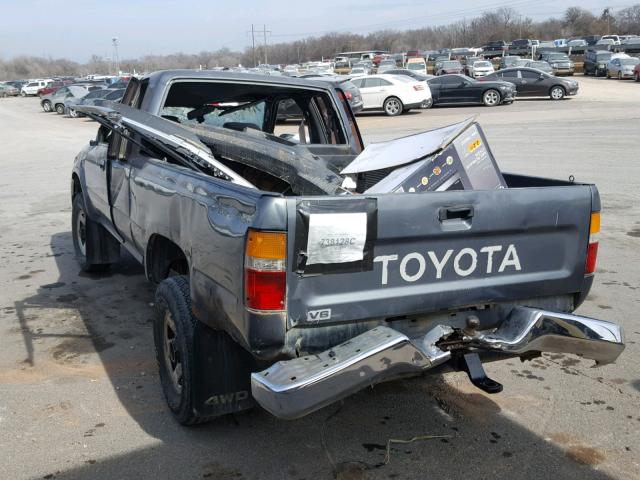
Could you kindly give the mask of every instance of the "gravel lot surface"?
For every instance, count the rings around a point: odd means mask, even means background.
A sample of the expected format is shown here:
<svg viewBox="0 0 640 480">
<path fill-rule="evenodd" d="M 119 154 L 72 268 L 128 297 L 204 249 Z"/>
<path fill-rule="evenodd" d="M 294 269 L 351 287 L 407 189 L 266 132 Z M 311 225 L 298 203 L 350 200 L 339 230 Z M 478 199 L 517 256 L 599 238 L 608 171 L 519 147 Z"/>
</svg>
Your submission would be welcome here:
<svg viewBox="0 0 640 480">
<path fill-rule="evenodd" d="M 362 114 L 358 120 L 366 141 L 380 141 L 478 116 L 502 170 L 598 183 L 603 206 L 598 268 L 594 289 L 578 313 L 620 322 L 625 329 L 628 346 L 617 364 L 594 369 L 589 362 L 567 355 L 548 355 L 529 363 L 512 360 L 487 365 L 488 373 L 506 386 L 503 393 L 491 397 L 474 388 L 462 373 L 445 373 L 379 385 L 297 421 L 281 421 L 260 410 L 223 418 L 196 428 L 181 428 L 167 412 L 157 377 L 150 324 L 153 289 L 144 278 L 141 267 L 129 258 L 102 277 L 80 274 L 73 257 L 70 230 L 70 172 L 74 156 L 96 133 L 96 123 L 42 112 L 36 98 L 0 98 L 0 474 L 0 478 L 79 478 L 102 479 L 143 478 L 278 479 L 418 479 L 501 478 L 640 479 L 640 267 L 640 168 L 638 142 L 640 135 L 640 83 L 577 77 L 581 86 L 579 96 L 554 103 L 546 99 L 519 99 L 511 106 L 439 108 L 388 118 L 380 114 Z M 444 435 L 393 445 L 386 465 L 385 452 L 388 440 Z"/>
</svg>

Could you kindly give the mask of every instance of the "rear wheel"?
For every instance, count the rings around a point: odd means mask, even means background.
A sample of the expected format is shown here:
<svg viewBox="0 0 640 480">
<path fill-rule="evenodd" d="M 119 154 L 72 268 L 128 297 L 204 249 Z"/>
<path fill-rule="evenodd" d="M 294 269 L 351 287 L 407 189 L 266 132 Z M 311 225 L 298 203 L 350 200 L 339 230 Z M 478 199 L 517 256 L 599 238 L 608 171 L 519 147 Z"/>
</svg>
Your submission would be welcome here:
<svg viewBox="0 0 640 480">
<path fill-rule="evenodd" d="M 51 112 L 52 110 L 52 105 L 50 101 L 49 100 L 45 100 L 42 105 L 43 110 L 46 112 Z"/>
<path fill-rule="evenodd" d="M 81 193 L 77 193 L 73 199 L 72 210 L 72 233 L 75 256 L 82 270 L 86 272 L 101 272 L 107 270 L 110 265 L 103 263 L 92 263 L 92 248 L 99 243 L 90 240 L 89 236 L 97 232 L 98 235 L 109 235 L 100 225 L 96 225 L 87 215 L 83 197 Z"/>
<path fill-rule="evenodd" d="M 65 110 L 65 108 L 63 104 L 56 104 L 55 106 L 55 110 L 57 114 L 63 115 Z"/>
<path fill-rule="evenodd" d="M 390 97 L 385 100 L 383 105 L 383 109 L 388 116 L 395 116 L 399 115 L 403 112 L 404 108 L 403 104 L 402 104 L 401 100 L 396 97 Z"/>
<path fill-rule="evenodd" d="M 619 71 L 617 76 L 618 80 L 622 80 L 623 76 L 622 78 L 622 74 L 621 71 Z"/>
<path fill-rule="evenodd" d="M 424 102 L 423 103 L 421 106 L 421 108 L 426 109 L 428 109 L 432 107 L 433 105 L 433 100 L 434 99 L 430 98 Z"/>
<path fill-rule="evenodd" d="M 490 107 L 495 106 L 499 104 L 501 99 L 500 93 L 496 90 L 491 89 L 484 92 L 482 99 L 485 106 L 489 106 Z"/>
<path fill-rule="evenodd" d="M 26 97 L 26 93 L 23 91 L 22 90 L 20 94 L 22 97 Z"/>
<path fill-rule="evenodd" d="M 559 100 L 563 99 L 565 95 L 565 91 L 563 87 L 559 86 L 555 86 L 553 87 L 552 87 L 549 94 L 551 99 L 554 100 Z"/>
<path fill-rule="evenodd" d="M 78 113 L 75 109 L 71 108 L 69 110 L 69 116 L 73 118 L 77 118 L 78 117 Z"/>
<path fill-rule="evenodd" d="M 247 383 L 251 373 L 243 365 L 242 356 L 247 354 L 225 332 L 212 330 L 205 326 L 193 315 L 188 277 L 180 275 L 167 278 L 158 285 L 155 296 L 155 308 L 153 334 L 161 385 L 168 406 L 179 423 L 187 426 L 205 422 L 223 414 L 247 408 L 246 402 L 250 399 L 248 384 L 240 388 L 238 378 L 242 378 Z M 208 400 L 202 405 L 202 391 L 209 389 Z M 205 357 L 198 353 L 199 349 L 207 351 Z"/>
</svg>

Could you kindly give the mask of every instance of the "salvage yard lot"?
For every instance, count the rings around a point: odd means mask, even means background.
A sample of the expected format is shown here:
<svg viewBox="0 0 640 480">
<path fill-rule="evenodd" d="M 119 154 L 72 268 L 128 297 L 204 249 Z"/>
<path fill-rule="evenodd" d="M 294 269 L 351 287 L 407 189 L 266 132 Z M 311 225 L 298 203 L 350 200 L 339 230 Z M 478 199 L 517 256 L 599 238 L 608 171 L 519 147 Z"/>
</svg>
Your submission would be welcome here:
<svg viewBox="0 0 640 480">
<path fill-rule="evenodd" d="M 133 478 L 137 477 L 237 479 L 408 478 L 519 478 L 640 478 L 640 326 L 636 319 L 640 301 L 640 208 L 638 146 L 640 135 L 640 83 L 578 77 L 581 93 L 569 100 L 522 99 L 509 106 L 434 108 L 391 118 L 378 114 L 359 114 L 358 123 L 366 142 L 385 140 L 449 124 L 476 114 L 502 170 L 597 183 L 602 199 L 602 229 L 595 286 L 579 313 L 619 322 L 626 330 L 627 348 L 616 364 L 592 370 L 591 363 L 566 355 L 548 355 L 527 363 L 514 360 L 487 365 L 488 374 L 505 385 L 504 393 L 490 396 L 472 387 L 464 374 L 450 372 L 377 386 L 297 421 L 281 421 L 260 410 L 224 418 L 196 428 L 179 427 L 168 412 L 158 383 L 150 325 L 153 291 L 135 262 L 129 259 L 102 276 L 81 275 L 74 260 L 70 229 L 69 176 L 74 155 L 95 135 L 96 123 L 42 112 L 36 99 L 0 99 L 0 328 L 0 464 L 3 478 Z M 387 440 L 438 435 L 392 446 L 387 465 L 385 459 Z"/>
</svg>

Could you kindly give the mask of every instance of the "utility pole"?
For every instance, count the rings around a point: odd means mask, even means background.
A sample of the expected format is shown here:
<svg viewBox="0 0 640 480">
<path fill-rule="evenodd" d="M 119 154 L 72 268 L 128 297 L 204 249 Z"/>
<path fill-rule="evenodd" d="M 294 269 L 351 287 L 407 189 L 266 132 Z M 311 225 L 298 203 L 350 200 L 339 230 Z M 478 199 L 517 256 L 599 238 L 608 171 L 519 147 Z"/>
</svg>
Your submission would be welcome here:
<svg viewBox="0 0 640 480">
<path fill-rule="evenodd" d="M 267 34 L 266 25 L 263 25 L 264 43 L 264 61 L 265 65 L 268 65 L 267 48 Z"/>
<path fill-rule="evenodd" d="M 267 34 L 271 34 L 271 31 L 266 30 L 266 25 L 263 25 L 263 31 L 256 30 L 252 23 L 250 34 L 251 32 L 252 39 L 253 59 L 254 67 L 256 67 L 258 62 L 256 50 L 256 43 L 255 38 L 256 34 L 263 33 L 264 49 L 264 63 L 266 64 L 268 63 L 267 46 Z"/>
<path fill-rule="evenodd" d="M 252 43 L 253 59 L 253 63 L 254 69 L 257 65 L 256 60 L 255 39 L 254 24 L 251 25 Z"/>
</svg>

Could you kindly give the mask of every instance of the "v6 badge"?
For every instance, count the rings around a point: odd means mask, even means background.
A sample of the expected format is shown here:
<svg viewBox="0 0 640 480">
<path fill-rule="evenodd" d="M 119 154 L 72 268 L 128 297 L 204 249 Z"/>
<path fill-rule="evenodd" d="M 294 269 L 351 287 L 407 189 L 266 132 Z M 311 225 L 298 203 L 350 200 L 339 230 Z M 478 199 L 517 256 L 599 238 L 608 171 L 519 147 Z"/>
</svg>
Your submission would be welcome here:
<svg viewBox="0 0 640 480">
<path fill-rule="evenodd" d="M 307 321 L 312 322 L 325 321 L 331 319 L 331 308 L 327 309 L 323 309 L 308 311 L 307 314 Z"/>
</svg>

